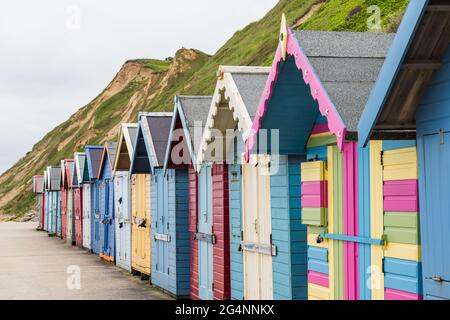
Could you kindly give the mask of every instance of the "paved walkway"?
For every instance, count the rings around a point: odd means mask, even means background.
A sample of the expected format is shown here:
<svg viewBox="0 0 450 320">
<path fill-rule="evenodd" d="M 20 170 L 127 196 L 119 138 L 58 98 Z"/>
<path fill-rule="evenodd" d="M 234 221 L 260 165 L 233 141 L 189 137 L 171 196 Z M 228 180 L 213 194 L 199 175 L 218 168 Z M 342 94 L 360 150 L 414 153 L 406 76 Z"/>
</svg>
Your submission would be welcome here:
<svg viewBox="0 0 450 320">
<path fill-rule="evenodd" d="M 49 238 L 46 233 L 35 231 L 37 222 L 23 223 L 9 223 L 0 223 L 0 299 L 129 299 L 144 300 L 167 299 L 166 295 L 155 289 L 147 282 L 141 281 L 139 277 L 134 277 L 117 267 L 100 260 L 98 256 L 89 253 L 82 249 L 67 245 L 57 238 Z"/>
</svg>

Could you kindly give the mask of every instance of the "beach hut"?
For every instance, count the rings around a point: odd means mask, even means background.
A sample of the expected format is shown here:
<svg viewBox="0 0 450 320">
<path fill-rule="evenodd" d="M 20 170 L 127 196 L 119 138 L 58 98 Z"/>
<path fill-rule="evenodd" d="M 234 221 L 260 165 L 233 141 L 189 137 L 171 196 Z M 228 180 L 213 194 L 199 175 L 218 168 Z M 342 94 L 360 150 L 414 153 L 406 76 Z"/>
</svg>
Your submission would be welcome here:
<svg viewBox="0 0 450 320">
<path fill-rule="evenodd" d="M 360 143 L 366 147 L 370 167 L 364 174 L 369 177 L 371 190 L 369 198 L 361 199 L 370 204 L 372 218 L 369 225 L 372 235 L 386 235 L 387 247 L 371 249 L 370 263 L 378 268 L 375 273 L 380 285 L 371 292 L 374 299 L 428 299 L 433 300 L 450 299 L 450 250 L 448 244 L 450 240 L 450 208 L 448 197 L 450 186 L 450 146 L 449 141 L 450 133 L 450 47 L 450 5 L 441 1 L 418 0 L 410 2 L 391 49 L 359 123 L 358 132 Z"/>
<path fill-rule="evenodd" d="M 151 262 L 152 253 L 151 250 L 151 234 L 150 199 L 151 191 L 150 189 L 152 169 L 156 160 L 156 152 L 160 153 L 165 151 L 165 144 L 163 147 L 158 141 L 155 145 L 151 135 L 151 125 L 155 125 L 155 128 L 166 128 L 161 124 L 169 123 L 173 113 L 158 113 L 139 113 L 138 118 L 138 127 L 130 171 L 131 176 L 132 222 L 132 269 L 133 273 L 140 273 L 143 278 L 150 276 L 152 263 Z M 158 151 L 155 151 L 158 144 Z M 159 133 L 155 135 L 159 137 Z M 167 144 L 167 136 L 165 142 Z"/>
<path fill-rule="evenodd" d="M 38 223 L 38 230 L 44 230 L 45 212 L 45 205 L 44 186 L 45 184 L 43 175 L 35 175 L 37 176 L 33 176 L 32 187 L 33 193 L 37 195 L 38 201 L 37 211 Z"/>
<path fill-rule="evenodd" d="M 100 221 L 98 197 L 99 191 L 99 185 L 97 182 L 97 178 L 99 170 L 104 147 L 102 146 L 94 146 L 88 145 L 85 149 L 86 156 L 85 161 L 83 179 L 83 231 L 83 247 L 90 250 L 95 253 L 99 254 L 101 252 Z"/>
<path fill-rule="evenodd" d="M 231 273 L 223 275 L 230 280 L 222 281 L 226 284 L 230 299 L 253 299 L 264 298 L 260 296 L 252 296 L 250 292 L 252 285 L 244 280 L 244 270 L 252 267 L 247 257 L 253 253 L 247 250 L 248 236 L 245 232 L 242 222 L 249 212 L 245 209 L 243 218 L 242 195 L 246 193 L 243 187 L 247 186 L 250 193 L 256 193 L 253 187 L 242 182 L 242 173 L 249 175 L 250 171 L 243 167 L 241 159 L 244 149 L 244 142 L 249 133 L 255 113 L 269 73 L 270 68 L 262 67 L 243 67 L 221 66 L 217 74 L 217 81 L 212 104 L 206 122 L 205 130 L 199 148 L 198 162 L 220 163 L 227 166 L 228 174 L 228 195 L 229 221 L 225 226 L 216 225 L 214 229 L 229 228 L 230 248 L 226 247 L 225 251 L 230 252 L 229 261 L 229 269 L 224 270 Z M 220 139 L 224 142 L 217 151 L 217 143 Z M 252 169 L 256 166 L 249 164 L 243 164 Z M 213 209 L 213 218 L 217 217 Z M 272 296 L 268 294 L 267 299 Z"/>
<path fill-rule="evenodd" d="M 67 218 L 67 198 L 68 184 L 66 178 L 66 170 L 64 169 L 65 170 L 61 170 L 61 231 L 61 238 L 66 241 L 67 230 L 66 232 Z M 61 168 L 65 168 L 66 166 L 65 164 L 66 160 L 61 160 Z"/>
<path fill-rule="evenodd" d="M 60 190 L 61 168 L 56 166 L 49 166 L 47 168 L 49 184 L 49 228 L 48 230 L 50 235 L 53 236 L 61 235 L 61 211 L 60 194 Z"/>
<path fill-rule="evenodd" d="M 74 168 L 73 172 L 72 185 L 74 192 L 74 206 L 75 238 L 75 242 L 76 246 L 82 247 L 83 241 L 83 228 L 82 230 L 83 222 L 83 183 L 83 177 L 85 161 L 86 156 L 85 153 L 77 152 L 74 155 Z"/>
<path fill-rule="evenodd" d="M 272 282 L 274 299 L 325 299 L 348 300 L 359 299 L 358 258 L 357 244 L 363 240 L 358 235 L 357 181 L 357 141 L 356 126 L 392 41 L 393 35 L 377 33 L 294 31 L 287 27 L 283 17 L 280 35 L 280 40 L 271 71 L 246 143 L 246 161 L 262 161 L 264 170 L 270 173 L 267 178 L 257 181 L 258 189 L 271 187 L 265 196 L 248 194 L 249 205 L 254 206 L 255 216 L 244 222 L 244 229 L 252 226 L 252 221 L 258 226 L 252 234 L 257 243 L 265 236 L 263 246 L 256 245 L 261 255 L 272 255 L 271 270 L 267 271 L 262 258 L 249 279 L 263 290 L 267 279 Z M 265 209 L 268 205 L 271 210 L 271 219 L 265 219 Z"/>
<path fill-rule="evenodd" d="M 137 124 L 125 123 L 120 126 L 118 143 L 113 167 L 114 183 L 114 199 L 115 221 L 115 234 L 116 248 L 115 253 L 116 265 L 128 271 L 131 271 L 131 198 L 130 175 L 130 169 L 134 146 L 137 133 Z"/>
<path fill-rule="evenodd" d="M 191 138 L 194 133 L 195 121 L 200 121 L 199 129 L 206 118 L 211 101 L 211 97 L 180 97 L 175 97 L 173 117 L 165 124 L 169 124 L 167 148 L 163 156 L 159 155 L 158 160 L 158 166 L 154 166 L 154 174 L 151 180 L 152 260 L 152 283 L 178 298 L 190 297 L 190 269 L 191 244 L 194 234 L 189 233 L 189 195 L 188 191 L 189 183 L 188 171 L 192 164 L 194 145 Z M 195 176 L 195 170 L 191 171 Z"/>
<path fill-rule="evenodd" d="M 115 258 L 115 233 L 114 200 L 114 188 L 112 168 L 115 157 L 117 143 L 113 142 L 107 142 L 104 147 L 99 170 L 97 178 L 99 183 L 99 201 L 100 219 L 101 223 L 99 232 L 103 235 L 103 240 L 102 249 L 99 255 L 103 259 L 107 261 L 114 262 Z"/>
<path fill-rule="evenodd" d="M 47 168 L 46 168 L 43 175 L 44 177 L 44 219 L 43 226 L 44 226 L 43 230 L 48 232 L 49 228 L 49 222 L 50 218 L 49 211 L 50 206 L 49 205 L 49 178 Z"/>
<path fill-rule="evenodd" d="M 65 186 L 67 183 L 67 192 L 66 197 L 67 195 L 66 206 L 66 224 L 65 228 L 66 232 L 66 242 L 71 245 L 75 245 L 75 236 L 74 205 L 74 191 L 72 182 L 74 169 L 74 159 L 68 159 L 64 161 L 65 166 L 64 170 L 65 170 L 64 178 L 65 176 Z"/>
</svg>

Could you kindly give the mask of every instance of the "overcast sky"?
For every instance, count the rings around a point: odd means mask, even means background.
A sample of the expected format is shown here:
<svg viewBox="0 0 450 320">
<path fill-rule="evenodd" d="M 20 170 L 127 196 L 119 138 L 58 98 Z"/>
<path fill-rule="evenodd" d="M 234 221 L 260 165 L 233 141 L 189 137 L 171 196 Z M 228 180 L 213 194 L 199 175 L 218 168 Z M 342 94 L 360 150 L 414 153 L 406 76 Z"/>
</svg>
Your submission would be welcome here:
<svg viewBox="0 0 450 320">
<path fill-rule="evenodd" d="M 22 156 L 49 131 L 66 119 L 78 109 L 92 100 L 110 81 L 126 60 L 137 58 L 163 58 L 173 55 L 179 47 L 196 48 L 213 55 L 238 29 L 260 18 L 276 4 L 277 0 L 96 0 L 8 0 L 0 4 L 0 173 L 4 172 Z"/>
</svg>

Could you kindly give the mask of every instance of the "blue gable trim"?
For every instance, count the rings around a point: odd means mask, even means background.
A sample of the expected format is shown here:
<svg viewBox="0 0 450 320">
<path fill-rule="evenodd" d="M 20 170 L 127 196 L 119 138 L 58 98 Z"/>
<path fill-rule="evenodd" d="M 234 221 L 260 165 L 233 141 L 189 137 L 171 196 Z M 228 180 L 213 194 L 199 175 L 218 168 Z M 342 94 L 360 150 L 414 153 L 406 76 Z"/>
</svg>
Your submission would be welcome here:
<svg viewBox="0 0 450 320">
<path fill-rule="evenodd" d="M 358 125 L 358 134 L 359 140 L 364 147 L 370 138 L 373 129 L 382 111 L 387 98 L 394 84 L 403 62 L 407 54 L 428 4 L 430 0 L 413 0 L 409 4 L 392 46 L 389 52 L 376 83 L 372 91 L 361 118 Z"/>
</svg>

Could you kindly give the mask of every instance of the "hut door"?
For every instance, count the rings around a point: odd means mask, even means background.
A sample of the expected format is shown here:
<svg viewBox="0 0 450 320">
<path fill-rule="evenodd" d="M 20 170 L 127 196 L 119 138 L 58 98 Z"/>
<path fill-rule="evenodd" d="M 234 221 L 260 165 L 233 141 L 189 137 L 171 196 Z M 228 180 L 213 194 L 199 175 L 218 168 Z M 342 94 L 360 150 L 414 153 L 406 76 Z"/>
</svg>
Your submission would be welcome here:
<svg viewBox="0 0 450 320">
<path fill-rule="evenodd" d="M 105 179 L 104 186 L 105 190 L 104 191 L 104 214 L 103 218 L 104 230 L 103 249 L 103 253 L 107 256 L 113 256 L 114 254 L 112 242 L 114 238 L 113 234 L 111 234 L 112 228 L 112 217 L 113 219 L 111 204 L 112 197 L 110 193 L 111 193 L 112 189 L 110 185 L 111 181 L 109 179 Z"/>
<path fill-rule="evenodd" d="M 424 290 L 425 298 L 430 299 L 450 299 L 450 251 L 449 247 L 450 239 L 450 202 L 448 193 L 450 189 L 450 172 L 448 164 L 450 163 L 450 132 L 442 132 L 438 134 L 423 136 L 423 150 L 422 155 L 424 162 L 422 167 L 421 191 L 423 195 L 421 198 L 422 244 L 424 283 Z"/>
<path fill-rule="evenodd" d="M 83 238 L 83 246 L 87 248 L 90 248 L 90 215 L 91 189 L 91 185 L 87 184 L 83 184 L 83 194 L 84 196 L 82 200 L 83 204 L 83 232 L 82 230 Z"/>
<path fill-rule="evenodd" d="M 243 237 L 241 246 L 244 254 L 244 294 L 246 300 L 273 300 L 272 261 L 271 222 L 270 182 L 269 169 L 269 156 L 252 156 L 250 163 L 242 166 L 243 170 L 242 174 L 243 178 Z"/>
<path fill-rule="evenodd" d="M 132 179 L 132 244 L 133 248 L 132 261 L 132 267 L 145 274 L 150 274 L 151 259 L 150 236 L 150 217 L 149 219 L 150 211 L 150 175 L 142 174 L 135 174 Z"/>
<path fill-rule="evenodd" d="M 213 243 L 212 224 L 213 220 L 212 205 L 212 166 L 208 165 L 202 168 L 199 175 L 198 185 L 199 195 L 198 203 L 199 207 L 198 214 L 198 232 L 195 238 L 198 240 L 199 260 L 199 295 L 202 300 L 213 300 Z"/>
<path fill-rule="evenodd" d="M 153 236 L 155 240 L 157 261 L 155 261 L 155 269 L 158 273 L 160 285 L 164 288 L 168 287 L 169 274 L 168 257 L 169 243 L 170 239 L 169 234 L 169 221 L 168 210 L 169 200 L 168 196 L 169 176 L 172 170 L 168 170 L 167 174 L 164 176 L 162 170 L 159 170 L 157 175 L 153 176 L 156 181 L 157 195 L 156 199 L 157 203 L 157 210 L 156 214 L 157 218 L 156 223 L 156 232 Z"/>
<path fill-rule="evenodd" d="M 126 261 L 126 251 L 125 247 L 126 237 L 125 239 L 124 210 L 127 204 L 125 197 L 124 180 L 125 180 L 124 176 L 120 175 L 116 175 L 114 179 L 116 184 L 114 189 L 115 193 L 116 212 L 117 224 L 116 228 L 117 228 L 116 240 L 117 246 L 116 251 L 117 249 L 117 254 L 119 261 Z"/>
<path fill-rule="evenodd" d="M 100 195 L 102 191 L 103 187 L 102 183 L 99 181 L 96 182 L 95 191 L 95 200 L 94 227 L 94 231 L 93 248 L 94 252 L 98 254 L 99 253 L 101 252 L 101 232 L 100 234 L 101 228 L 101 214 L 100 209 L 101 197 Z"/>
</svg>

